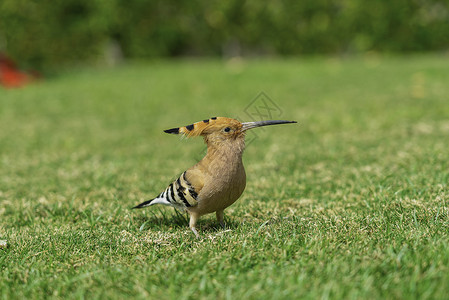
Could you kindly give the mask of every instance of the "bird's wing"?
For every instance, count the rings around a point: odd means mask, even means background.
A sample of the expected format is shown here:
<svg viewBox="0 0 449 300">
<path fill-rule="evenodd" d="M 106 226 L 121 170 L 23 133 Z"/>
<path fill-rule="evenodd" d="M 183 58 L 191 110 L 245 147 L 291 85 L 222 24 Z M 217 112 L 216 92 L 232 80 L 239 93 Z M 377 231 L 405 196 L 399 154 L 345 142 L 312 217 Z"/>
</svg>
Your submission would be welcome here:
<svg viewBox="0 0 449 300">
<path fill-rule="evenodd" d="M 195 169 L 189 169 L 183 173 L 174 181 L 160 194 L 155 198 L 144 202 L 133 208 L 141 208 L 149 206 L 156 204 L 160 204 L 167 205 L 182 209 L 195 206 L 198 204 L 198 195 L 203 187 L 204 183 L 203 177 L 201 172 Z"/>
<path fill-rule="evenodd" d="M 193 167 L 183 173 L 184 179 L 188 184 L 191 188 L 191 190 L 195 195 L 196 193 L 196 198 L 203 188 L 204 186 L 204 173 L 196 167 Z"/>
</svg>

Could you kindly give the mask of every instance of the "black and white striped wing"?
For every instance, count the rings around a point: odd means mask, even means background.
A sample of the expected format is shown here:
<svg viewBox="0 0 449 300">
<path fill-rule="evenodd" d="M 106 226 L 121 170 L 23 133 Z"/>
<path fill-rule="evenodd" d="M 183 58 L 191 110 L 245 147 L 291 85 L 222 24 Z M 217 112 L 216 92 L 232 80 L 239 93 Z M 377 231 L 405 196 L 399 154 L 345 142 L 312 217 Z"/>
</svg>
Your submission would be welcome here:
<svg viewBox="0 0 449 300">
<path fill-rule="evenodd" d="M 195 190 L 193 186 L 186 178 L 186 172 L 184 172 L 178 179 L 173 182 L 160 194 L 155 198 L 144 202 L 132 208 L 141 208 L 157 204 L 172 206 L 182 210 L 192 206 L 196 206 L 198 202 L 197 200 L 199 191 Z"/>
</svg>

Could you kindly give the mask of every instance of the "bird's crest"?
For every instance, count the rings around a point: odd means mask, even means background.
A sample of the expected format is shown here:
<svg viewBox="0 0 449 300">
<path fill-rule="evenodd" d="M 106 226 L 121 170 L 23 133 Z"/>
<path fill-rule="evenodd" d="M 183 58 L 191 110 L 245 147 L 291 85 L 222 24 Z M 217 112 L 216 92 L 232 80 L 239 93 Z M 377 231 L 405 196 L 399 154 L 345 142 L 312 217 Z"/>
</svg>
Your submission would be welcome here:
<svg viewBox="0 0 449 300">
<path fill-rule="evenodd" d="M 164 132 L 172 134 L 181 134 L 187 137 L 193 137 L 197 136 L 206 135 L 214 131 L 220 130 L 224 127 L 229 126 L 241 128 L 243 124 L 234 119 L 223 117 L 212 117 L 212 118 L 197 122 L 186 126 L 164 130 Z"/>
</svg>

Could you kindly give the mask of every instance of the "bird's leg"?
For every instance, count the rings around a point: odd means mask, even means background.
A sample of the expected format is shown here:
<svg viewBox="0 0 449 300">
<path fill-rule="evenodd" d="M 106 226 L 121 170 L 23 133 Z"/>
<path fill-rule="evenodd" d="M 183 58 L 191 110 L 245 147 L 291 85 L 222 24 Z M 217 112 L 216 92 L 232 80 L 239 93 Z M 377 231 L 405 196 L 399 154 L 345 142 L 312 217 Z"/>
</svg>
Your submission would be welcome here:
<svg viewBox="0 0 449 300">
<path fill-rule="evenodd" d="M 224 216 L 224 211 L 222 210 L 220 211 L 216 211 L 216 217 L 218 222 L 219 222 L 223 229 L 225 229 Z"/>
<path fill-rule="evenodd" d="M 196 238 L 199 238 L 199 235 L 195 227 L 196 225 L 196 223 L 199 218 L 199 216 L 198 215 L 194 213 L 190 213 L 190 219 L 189 226 L 193 233 L 195 234 Z"/>
</svg>

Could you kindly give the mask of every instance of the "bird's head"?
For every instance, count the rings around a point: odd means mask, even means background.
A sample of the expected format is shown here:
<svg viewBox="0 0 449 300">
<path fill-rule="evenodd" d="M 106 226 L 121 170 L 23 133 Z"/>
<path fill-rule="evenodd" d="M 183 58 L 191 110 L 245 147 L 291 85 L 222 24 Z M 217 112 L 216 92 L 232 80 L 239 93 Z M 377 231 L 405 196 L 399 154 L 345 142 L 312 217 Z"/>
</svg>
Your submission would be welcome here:
<svg viewBox="0 0 449 300">
<path fill-rule="evenodd" d="M 166 130 L 163 132 L 174 134 L 181 134 L 187 137 L 203 136 L 208 145 L 213 144 L 217 145 L 223 143 L 233 141 L 243 140 L 245 135 L 246 130 L 263 126 L 290 123 L 296 123 L 296 121 L 274 120 L 251 122 L 246 122 L 242 123 L 235 119 L 223 117 L 214 117 L 185 126 Z"/>
</svg>

